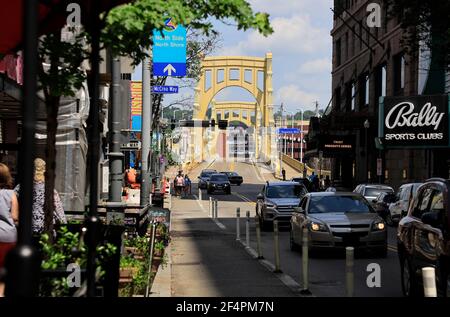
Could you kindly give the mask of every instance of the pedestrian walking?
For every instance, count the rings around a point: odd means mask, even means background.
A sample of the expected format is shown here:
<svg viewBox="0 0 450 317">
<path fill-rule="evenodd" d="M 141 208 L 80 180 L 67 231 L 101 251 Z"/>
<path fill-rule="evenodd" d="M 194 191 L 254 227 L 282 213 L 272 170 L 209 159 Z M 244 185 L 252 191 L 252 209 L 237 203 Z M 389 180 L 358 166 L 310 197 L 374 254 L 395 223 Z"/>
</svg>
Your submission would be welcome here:
<svg viewBox="0 0 450 317">
<path fill-rule="evenodd" d="M 6 254 L 15 246 L 17 239 L 17 231 L 16 226 L 18 223 L 18 200 L 12 188 L 13 184 L 12 178 L 8 167 L 4 164 L 0 163 L 0 270 L 3 270 Z M 0 282 L 0 297 L 2 297 L 4 292 L 4 285 Z"/>
<path fill-rule="evenodd" d="M 32 217 L 32 230 L 37 240 L 42 232 L 43 233 L 45 225 L 44 205 L 45 197 L 45 176 L 46 165 L 45 161 L 37 157 L 34 161 L 35 172 L 34 170 L 33 194 Z M 54 201 L 53 224 L 66 224 L 67 222 L 62 203 L 58 192 L 54 188 Z M 18 198 L 20 192 L 20 184 L 15 187 L 14 191 Z"/>
<path fill-rule="evenodd" d="M 284 168 L 282 168 L 282 175 L 283 181 L 286 181 L 286 172 Z"/>
<path fill-rule="evenodd" d="M 175 183 L 176 195 L 176 196 L 181 197 L 181 194 L 183 190 L 184 186 L 184 178 L 182 174 L 182 171 L 180 170 L 175 178 L 174 185 Z"/>
<path fill-rule="evenodd" d="M 187 174 L 186 174 L 184 178 L 184 188 L 185 196 L 191 195 L 192 194 L 191 189 L 192 182 L 191 181 Z"/>
</svg>

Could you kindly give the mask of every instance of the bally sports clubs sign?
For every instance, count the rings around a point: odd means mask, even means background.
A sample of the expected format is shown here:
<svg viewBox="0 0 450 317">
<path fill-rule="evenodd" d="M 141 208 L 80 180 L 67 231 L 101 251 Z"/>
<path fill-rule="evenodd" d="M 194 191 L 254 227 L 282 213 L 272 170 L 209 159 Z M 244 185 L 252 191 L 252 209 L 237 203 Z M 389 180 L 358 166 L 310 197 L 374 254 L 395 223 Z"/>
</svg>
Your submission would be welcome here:
<svg viewBox="0 0 450 317">
<path fill-rule="evenodd" d="M 391 97 L 386 97 L 380 105 L 379 118 L 379 135 L 382 139 L 385 147 L 395 147 L 410 148 L 419 147 L 423 148 L 430 147 L 449 147 L 449 95 L 438 95 L 436 96 Z"/>
</svg>

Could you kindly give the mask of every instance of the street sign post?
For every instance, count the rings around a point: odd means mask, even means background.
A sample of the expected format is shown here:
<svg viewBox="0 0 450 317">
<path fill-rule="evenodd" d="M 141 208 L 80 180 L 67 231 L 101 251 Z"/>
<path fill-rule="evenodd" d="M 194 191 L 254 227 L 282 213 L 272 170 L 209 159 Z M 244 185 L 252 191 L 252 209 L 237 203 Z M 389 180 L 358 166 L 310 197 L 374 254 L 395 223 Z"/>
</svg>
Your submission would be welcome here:
<svg viewBox="0 0 450 317">
<path fill-rule="evenodd" d="M 181 77 L 186 75 L 186 28 L 181 25 L 175 25 L 170 18 L 165 21 L 165 28 L 161 32 L 157 30 L 153 30 L 153 74 L 156 76 L 172 76 Z"/>
<path fill-rule="evenodd" d="M 152 86 L 151 89 L 153 94 L 177 94 L 179 90 L 179 87 L 177 86 Z"/>
<path fill-rule="evenodd" d="M 297 134 L 301 133 L 301 130 L 297 128 L 279 128 L 278 130 L 278 134 Z"/>
</svg>

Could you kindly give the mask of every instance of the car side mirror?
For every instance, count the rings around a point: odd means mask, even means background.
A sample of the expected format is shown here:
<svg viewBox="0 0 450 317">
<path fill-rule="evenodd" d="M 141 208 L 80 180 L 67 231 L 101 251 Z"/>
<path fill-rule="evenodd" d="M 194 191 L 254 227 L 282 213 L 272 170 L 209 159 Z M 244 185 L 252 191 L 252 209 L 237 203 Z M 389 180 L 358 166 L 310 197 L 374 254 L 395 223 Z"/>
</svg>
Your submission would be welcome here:
<svg viewBox="0 0 450 317">
<path fill-rule="evenodd" d="M 263 200 L 264 198 L 262 194 L 258 194 L 257 196 L 257 200 Z"/>
<path fill-rule="evenodd" d="M 373 198 L 372 203 L 377 203 L 377 201 L 378 200 L 374 199 Z"/>
<path fill-rule="evenodd" d="M 293 210 L 294 208 L 294 212 L 304 214 L 304 211 L 302 207 L 294 207 Z"/>
<path fill-rule="evenodd" d="M 427 212 L 422 215 L 421 219 L 424 224 L 427 224 L 433 227 L 438 227 L 439 225 L 439 214 L 436 212 Z"/>
</svg>

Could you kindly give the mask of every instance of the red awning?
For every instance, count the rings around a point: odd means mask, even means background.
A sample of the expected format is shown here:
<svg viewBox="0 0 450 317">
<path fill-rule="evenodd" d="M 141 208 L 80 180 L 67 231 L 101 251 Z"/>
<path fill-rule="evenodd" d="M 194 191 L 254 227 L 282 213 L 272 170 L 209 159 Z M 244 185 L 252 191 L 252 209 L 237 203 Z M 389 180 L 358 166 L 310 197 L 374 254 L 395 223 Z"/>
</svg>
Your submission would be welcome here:
<svg viewBox="0 0 450 317">
<path fill-rule="evenodd" d="M 69 3 L 78 2 L 82 8 L 89 8 L 92 1 L 96 2 L 92 5 L 99 5 L 102 13 L 118 5 L 133 1 L 127 0 L 104 0 L 100 1 L 90 0 L 40 0 L 39 7 L 39 34 L 43 34 L 51 32 L 64 26 L 68 12 L 64 10 Z M 22 18 L 23 12 L 22 8 L 23 0 L 0 0 L 0 56 L 15 52 L 20 48 L 22 40 Z M 87 9 L 87 15 L 89 15 L 89 9 Z"/>
</svg>

